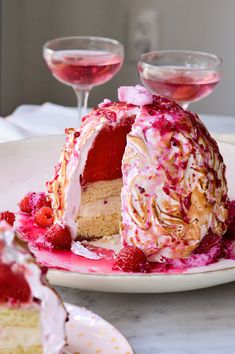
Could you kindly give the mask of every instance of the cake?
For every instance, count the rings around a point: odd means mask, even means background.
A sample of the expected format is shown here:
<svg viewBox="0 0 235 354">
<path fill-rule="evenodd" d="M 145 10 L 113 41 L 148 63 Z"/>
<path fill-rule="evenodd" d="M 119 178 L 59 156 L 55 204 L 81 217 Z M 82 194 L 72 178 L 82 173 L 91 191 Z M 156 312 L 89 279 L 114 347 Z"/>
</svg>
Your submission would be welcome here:
<svg viewBox="0 0 235 354">
<path fill-rule="evenodd" d="M 120 232 L 123 246 L 133 245 L 144 251 L 149 259 L 161 261 L 168 259 L 188 257 L 200 244 L 203 238 L 211 232 L 222 238 L 227 228 L 227 186 L 225 176 L 225 167 L 217 145 L 197 115 L 186 111 L 170 99 L 154 96 L 144 88 L 138 85 L 134 87 L 121 87 L 118 93 L 120 102 L 113 102 L 106 100 L 85 117 L 79 130 L 66 129 L 66 142 L 52 179 L 47 185 L 55 216 L 55 223 L 65 224 L 70 228 L 73 238 L 79 240 L 109 237 Z"/>
<path fill-rule="evenodd" d="M 0 223 L 0 354 L 57 354 L 62 353 L 65 343 L 65 322 L 67 314 L 60 299 L 57 295 L 46 283 L 44 273 L 35 262 L 33 258 L 25 247 L 24 243 L 18 239 L 9 224 L 4 221 Z"/>
</svg>

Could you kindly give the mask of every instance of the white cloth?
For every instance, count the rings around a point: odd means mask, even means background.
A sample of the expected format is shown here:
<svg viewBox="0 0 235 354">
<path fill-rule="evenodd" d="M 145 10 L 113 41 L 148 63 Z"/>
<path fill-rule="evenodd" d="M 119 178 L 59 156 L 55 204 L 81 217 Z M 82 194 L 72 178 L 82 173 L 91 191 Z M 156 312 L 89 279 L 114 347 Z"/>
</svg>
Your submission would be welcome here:
<svg viewBox="0 0 235 354">
<path fill-rule="evenodd" d="M 65 128 L 72 127 L 76 127 L 78 124 L 78 117 L 77 108 L 71 107 L 66 107 L 50 103 L 45 103 L 39 106 L 35 105 L 23 105 L 19 107 L 9 116 L 5 118 L 0 118 L 0 142 L 3 142 L 36 136 L 59 134 L 63 133 Z M 235 143 L 235 117 L 225 116 L 199 115 L 208 128 L 211 133 L 219 140 L 228 142 Z"/>
<path fill-rule="evenodd" d="M 62 133 L 66 127 L 72 127 L 77 126 L 78 122 L 78 114 L 76 108 L 60 106 L 55 104 L 49 103 L 45 103 L 40 106 L 28 106 L 26 105 L 18 107 L 14 113 L 10 116 L 6 118 L 8 122 L 15 124 L 17 127 L 22 128 L 28 132 L 32 135 L 40 135 L 55 134 Z"/>
</svg>

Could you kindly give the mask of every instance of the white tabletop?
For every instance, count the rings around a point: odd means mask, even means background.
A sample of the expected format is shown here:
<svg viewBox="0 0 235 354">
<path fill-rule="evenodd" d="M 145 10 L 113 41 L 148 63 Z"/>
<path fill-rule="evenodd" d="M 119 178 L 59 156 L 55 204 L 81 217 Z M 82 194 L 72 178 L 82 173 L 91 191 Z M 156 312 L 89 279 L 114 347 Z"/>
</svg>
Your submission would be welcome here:
<svg viewBox="0 0 235 354">
<path fill-rule="evenodd" d="M 112 294 L 80 291 L 67 288 L 57 288 L 65 301 L 88 308 L 112 323 L 128 338 L 137 354 L 235 354 L 235 283 L 217 287 L 196 291 L 178 293 L 149 295 L 139 294 Z M 39 107 L 23 107 L 5 121 L 0 121 L 0 128 L 5 130 L 0 137 L 4 140 L 26 137 L 33 135 L 49 134 L 62 132 L 65 126 L 73 126 L 76 121 L 76 111 L 72 109 L 46 104 Z M 212 134 L 218 134 L 222 140 L 235 142 L 235 117 L 209 116 L 201 115 L 202 119 Z"/>
</svg>

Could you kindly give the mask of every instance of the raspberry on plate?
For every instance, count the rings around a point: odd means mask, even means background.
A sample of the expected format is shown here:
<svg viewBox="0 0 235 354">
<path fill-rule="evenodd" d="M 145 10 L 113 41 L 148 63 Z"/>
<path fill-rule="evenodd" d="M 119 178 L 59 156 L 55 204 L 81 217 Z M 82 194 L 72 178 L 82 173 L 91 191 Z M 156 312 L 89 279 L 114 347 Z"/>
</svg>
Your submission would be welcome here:
<svg viewBox="0 0 235 354">
<path fill-rule="evenodd" d="M 72 239 L 70 231 L 68 227 L 64 225 L 58 224 L 54 224 L 46 231 L 45 236 L 45 243 L 44 241 L 45 246 L 53 249 L 64 250 L 70 250 L 72 241 Z"/>
<path fill-rule="evenodd" d="M 234 239 L 235 237 L 235 200 L 231 201 L 229 201 L 228 208 L 228 229 L 226 235 L 227 238 Z"/>
<path fill-rule="evenodd" d="M 50 207 L 51 209 L 51 202 L 48 197 L 44 192 L 37 193 L 33 192 L 29 192 L 31 193 L 26 194 L 24 198 L 20 201 L 19 206 L 21 211 L 28 214 L 32 215 L 39 209 L 45 206 L 46 207 Z"/>
<path fill-rule="evenodd" d="M 217 248 L 222 250 L 222 241 L 223 241 L 222 237 L 212 233 L 209 233 L 203 238 L 199 246 L 198 247 L 195 251 L 196 254 L 200 254 L 207 253 L 209 252 L 211 248 L 216 246 Z"/>
<path fill-rule="evenodd" d="M 9 225 L 13 226 L 13 225 L 15 221 L 15 217 L 14 213 L 13 213 L 9 211 L 3 211 L 5 212 L 0 212 L 0 221 L 5 220 Z"/>
<path fill-rule="evenodd" d="M 49 200 L 47 195 L 43 192 L 39 193 L 35 193 L 35 195 L 33 197 L 33 212 L 35 212 L 39 209 L 43 207 L 47 207 L 51 208 L 51 201 Z"/>
<path fill-rule="evenodd" d="M 137 247 L 133 246 L 125 246 L 119 253 L 116 258 L 114 266 L 114 269 L 118 269 L 123 271 L 126 272 L 141 272 L 146 273 L 150 272 L 150 265 L 145 254 L 142 250 Z"/>
<path fill-rule="evenodd" d="M 37 193 L 31 192 L 27 194 L 26 194 L 23 199 L 19 202 L 19 206 L 21 211 L 28 214 L 31 214 L 33 209 L 33 196 Z"/>
<path fill-rule="evenodd" d="M 50 207 L 44 206 L 43 206 L 35 212 L 34 218 L 34 222 L 39 226 L 43 228 L 44 228 L 48 227 L 52 225 L 54 220 L 54 215 L 53 211 Z"/>
</svg>

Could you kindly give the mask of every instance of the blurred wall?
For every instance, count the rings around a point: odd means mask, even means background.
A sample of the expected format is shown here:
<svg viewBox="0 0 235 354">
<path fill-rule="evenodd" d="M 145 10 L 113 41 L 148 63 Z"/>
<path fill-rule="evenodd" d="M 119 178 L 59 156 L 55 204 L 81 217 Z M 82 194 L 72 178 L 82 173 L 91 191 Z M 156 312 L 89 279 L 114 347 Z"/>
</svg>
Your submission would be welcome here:
<svg viewBox="0 0 235 354">
<path fill-rule="evenodd" d="M 45 65 L 42 58 L 42 46 L 48 39 L 61 36 L 76 35 L 92 35 L 112 37 L 122 42 L 127 50 L 128 44 L 129 23 L 132 16 L 144 9 L 148 8 L 159 11 L 158 35 L 159 39 L 157 49 L 188 49 L 212 52 L 222 57 L 224 61 L 224 70 L 222 83 L 218 86 L 214 93 L 200 102 L 193 104 L 190 108 L 199 112 L 221 114 L 235 115 L 235 18 L 235 0 L 229 0 L 125 0 L 22 0 L 1 0 L 1 50 L 0 89 L 1 114 L 8 115 L 18 104 L 29 103 L 39 104 L 48 101 L 64 105 L 75 105 L 75 97 L 71 88 L 61 84 L 52 77 Z M 89 101 L 91 107 L 105 97 L 116 99 L 116 87 L 123 84 L 131 84 L 139 82 L 136 70 L 136 62 L 131 62 L 126 58 L 123 68 L 112 81 L 94 89 L 91 93 Z"/>
</svg>

